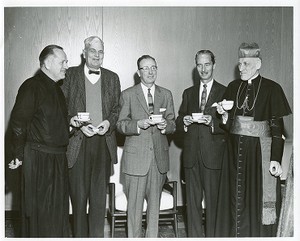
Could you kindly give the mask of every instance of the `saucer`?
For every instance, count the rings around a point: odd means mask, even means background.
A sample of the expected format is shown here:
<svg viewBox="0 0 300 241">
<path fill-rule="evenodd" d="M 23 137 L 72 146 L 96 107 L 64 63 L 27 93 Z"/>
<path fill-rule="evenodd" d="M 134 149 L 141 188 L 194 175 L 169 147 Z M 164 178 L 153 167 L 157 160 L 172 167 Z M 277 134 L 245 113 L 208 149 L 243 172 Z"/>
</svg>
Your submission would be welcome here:
<svg viewBox="0 0 300 241">
<path fill-rule="evenodd" d="M 152 120 L 154 124 L 158 124 L 163 122 L 163 120 L 161 119 L 152 119 L 151 122 Z"/>
<path fill-rule="evenodd" d="M 80 118 L 76 117 L 75 120 L 78 121 L 83 122 L 87 122 L 91 120 L 90 118 Z"/>
<path fill-rule="evenodd" d="M 192 120 L 194 123 L 198 123 L 200 121 L 207 121 L 207 117 L 204 115 L 205 116 L 201 116 L 196 119 L 192 118 Z"/>
</svg>

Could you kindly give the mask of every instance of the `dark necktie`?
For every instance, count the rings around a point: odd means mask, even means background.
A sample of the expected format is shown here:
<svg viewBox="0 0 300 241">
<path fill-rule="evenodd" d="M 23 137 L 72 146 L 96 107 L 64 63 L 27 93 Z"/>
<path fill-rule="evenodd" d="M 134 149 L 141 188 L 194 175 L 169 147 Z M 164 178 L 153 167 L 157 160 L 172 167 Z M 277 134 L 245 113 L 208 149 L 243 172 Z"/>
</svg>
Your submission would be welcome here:
<svg viewBox="0 0 300 241">
<path fill-rule="evenodd" d="M 203 86 L 202 96 L 201 94 L 200 112 L 203 113 L 204 111 L 204 110 L 206 103 L 207 90 L 207 86 L 205 83 Z"/>
<path fill-rule="evenodd" d="M 94 74 L 99 75 L 100 73 L 100 71 L 97 71 L 89 70 L 88 74 L 89 73 L 90 74 Z"/>
<path fill-rule="evenodd" d="M 150 88 L 148 88 L 148 105 L 149 113 L 152 114 L 153 114 L 154 110 L 153 98 L 150 91 Z"/>
</svg>

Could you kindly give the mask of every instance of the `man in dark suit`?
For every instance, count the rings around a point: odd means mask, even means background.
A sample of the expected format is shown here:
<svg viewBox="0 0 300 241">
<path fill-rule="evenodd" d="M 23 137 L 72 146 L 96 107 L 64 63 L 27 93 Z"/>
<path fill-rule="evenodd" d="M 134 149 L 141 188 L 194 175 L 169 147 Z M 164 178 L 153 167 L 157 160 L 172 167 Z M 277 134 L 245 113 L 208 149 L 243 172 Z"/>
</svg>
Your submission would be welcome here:
<svg viewBox="0 0 300 241">
<path fill-rule="evenodd" d="M 125 175 L 125 180 L 124 189 L 128 203 L 127 209 L 128 237 L 142 237 L 142 216 L 144 199 L 147 199 L 147 224 L 146 237 L 150 237 L 154 238 L 158 236 L 158 226 L 160 199 L 163 185 L 166 179 L 167 172 L 169 169 L 169 145 L 166 135 L 175 132 L 175 120 L 174 107 L 172 93 L 168 90 L 155 84 L 157 76 L 157 64 L 155 59 L 148 55 L 142 55 L 137 62 L 138 70 L 137 72 L 142 82 L 122 92 L 120 100 L 121 109 L 117 125 L 118 131 L 126 136 L 122 160 L 122 171 Z M 160 114 L 163 116 L 158 119 L 148 119 L 153 114 Z"/>
<path fill-rule="evenodd" d="M 115 132 L 116 124 L 119 113 L 119 108 L 120 84 L 118 75 L 111 71 L 101 67 L 104 55 L 104 45 L 102 40 L 96 36 L 91 36 L 84 41 L 85 47 L 83 51 L 83 56 L 85 60 L 85 64 L 77 67 L 70 68 L 63 83 L 62 88 L 66 98 L 69 116 L 77 115 L 78 112 L 89 112 L 90 116 L 89 122 L 71 119 L 71 123 L 73 128 L 67 153 L 69 169 L 70 189 L 70 193 L 74 218 L 74 237 L 104 237 L 104 227 L 106 204 L 106 190 L 110 175 L 113 163 L 117 163 L 117 146 Z M 89 203 L 88 219 L 86 214 L 87 206 L 87 201 Z"/>
<path fill-rule="evenodd" d="M 196 66 L 200 76 L 200 83 L 183 91 L 183 99 L 176 122 L 176 129 L 182 132 L 184 137 L 183 156 L 183 166 L 185 170 L 187 210 L 187 215 L 188 237 L 203 237 L 204 234 L 202 226 L 202 214 L 203 212 L 202 203 L 203 197 L 206 207 L 206 211 L 205 236 L 210 237 L 214 236 L 214 228 L 216 212 L 219 181 L 222 161 L 225 144 L 224 132 L 218 127 L 221 120 L 216 113 L 216 108 L 212 107 L 213 104 L 220 101 L 225 91 L 225 87 L 213 79 L 213 72 L 216 66 L 214 54 L 209 50 L 202 50 L 197 53 L 195 58 Z M 198 119 L 192 117 L 192 113 L 202 113 Z"/>
</svg>

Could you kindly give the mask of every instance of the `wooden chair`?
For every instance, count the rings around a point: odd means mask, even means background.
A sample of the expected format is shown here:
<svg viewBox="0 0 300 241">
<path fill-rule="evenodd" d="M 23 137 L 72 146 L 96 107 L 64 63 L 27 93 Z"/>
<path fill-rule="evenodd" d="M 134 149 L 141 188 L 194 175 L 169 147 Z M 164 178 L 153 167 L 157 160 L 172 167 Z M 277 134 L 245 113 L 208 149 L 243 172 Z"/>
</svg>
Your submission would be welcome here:
<svg viewBox="0 0 300 241">
<path fill-rule="evenodd" d="M 114 237 L 115 229 L 116 226 L 122 224 L 126 228 L 127 218 L 127 200 L 125 195 L 123 191 L 123 175 L 120 171 L 120 160 L 119 163 L 114 165 L 114 173 L 111 177 L 108 187 L 109 194 L 108 199 L 108 208 L 107 217 L 110 224 L 111 230 L 111 237 Z M 174 227 L 175 237 L 178 237 L 178 231 L 177 216 L 178 212 L 177 207 L 177 181 L 167 181 L 164 186 L 161 198 L 160 210 L 159 219 L 159 224 L 166 223 L 172 223 L 173 229 Z M 145 200 L 143 210 L 143 220 L 145 221 L 146 212 L 147 208 L 147 204 Z M 122 153 L 122 148 L 118 148 L 119 161 Z"/>
</svg>

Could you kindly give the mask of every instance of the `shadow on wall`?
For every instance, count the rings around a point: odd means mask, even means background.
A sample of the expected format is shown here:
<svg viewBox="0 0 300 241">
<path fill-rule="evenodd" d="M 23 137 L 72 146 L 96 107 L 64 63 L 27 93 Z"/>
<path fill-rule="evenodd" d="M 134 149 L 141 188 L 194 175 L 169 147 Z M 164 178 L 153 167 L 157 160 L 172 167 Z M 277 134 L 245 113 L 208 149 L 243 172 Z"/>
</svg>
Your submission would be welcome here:
<svg viewBox="0 0 300 241">
<path fill-rule="evenodd" d="M 135 74 L 133 76 L 134 81 L 134 85 L 136 85 L 140 83 L 141 82 L 140 78 L 137 73 L 136 71 Z"/>
</svg>

